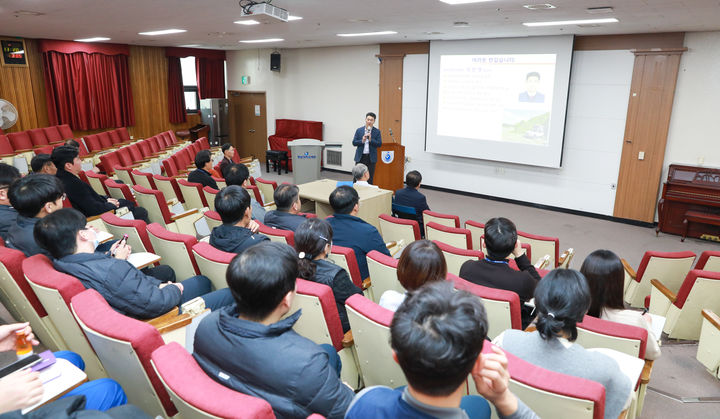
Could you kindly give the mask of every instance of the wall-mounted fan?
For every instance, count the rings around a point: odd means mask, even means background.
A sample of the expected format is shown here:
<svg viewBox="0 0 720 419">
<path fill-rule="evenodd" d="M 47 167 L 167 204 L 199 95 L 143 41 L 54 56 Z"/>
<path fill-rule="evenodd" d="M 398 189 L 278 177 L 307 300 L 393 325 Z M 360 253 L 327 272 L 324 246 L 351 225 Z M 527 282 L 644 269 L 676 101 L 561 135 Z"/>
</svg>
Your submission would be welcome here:
<svg viewBox="0 0 720 419">
<path fill-rule="evenodd" d="M 14 105 L 4 99 L 0 99 L 0 129 L 5 130 L 13 126 L 17 122 L 18 114 L 17 110 Z"/>
</svg>

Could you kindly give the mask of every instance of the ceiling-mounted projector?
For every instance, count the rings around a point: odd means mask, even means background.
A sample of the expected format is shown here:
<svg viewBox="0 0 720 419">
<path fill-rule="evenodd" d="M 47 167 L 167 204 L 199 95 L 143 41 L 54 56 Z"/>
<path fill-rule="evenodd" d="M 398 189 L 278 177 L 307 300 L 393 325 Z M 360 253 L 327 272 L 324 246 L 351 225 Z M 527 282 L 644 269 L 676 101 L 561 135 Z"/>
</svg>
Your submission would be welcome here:
<svg viewBox="0 0 720 419">
<path fill-rule="evenodd" d="M 262 23 L 271 23 L 275 20 L 279 20 L 284 22 L 288 21 L 289 14 L 287 10 L 272 5 L 268 3 L 260 3 L 241 8 L 241 17 L 250 17 Z"/>
</svg>

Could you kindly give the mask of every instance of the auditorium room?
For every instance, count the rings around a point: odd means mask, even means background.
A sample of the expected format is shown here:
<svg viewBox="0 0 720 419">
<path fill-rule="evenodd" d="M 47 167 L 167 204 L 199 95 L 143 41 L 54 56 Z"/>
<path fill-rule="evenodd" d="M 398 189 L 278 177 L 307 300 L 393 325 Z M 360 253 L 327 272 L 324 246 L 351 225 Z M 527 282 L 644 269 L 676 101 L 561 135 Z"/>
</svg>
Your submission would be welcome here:
<svg viewBox="0 0 720 419">
<path fill-rule="evenodd" d="M 715 0 L 550 0 L 543 2 L 504 0 L 308 0 L 154 1 L 0 1 L 0 417 L 264 418 L 492 418 L 627 419 L 720 417 L 720 127 L 716 103 L 720 93 L 720 4 Z"/>
</svg>

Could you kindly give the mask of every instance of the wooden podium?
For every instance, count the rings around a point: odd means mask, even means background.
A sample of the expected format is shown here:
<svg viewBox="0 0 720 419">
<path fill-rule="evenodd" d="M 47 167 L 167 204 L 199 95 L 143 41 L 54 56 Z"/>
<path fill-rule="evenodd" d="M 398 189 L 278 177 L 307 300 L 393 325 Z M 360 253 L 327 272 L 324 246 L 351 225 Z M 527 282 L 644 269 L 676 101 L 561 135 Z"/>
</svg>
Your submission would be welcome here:
<svg viewBox="0 0 720 419">
<path fill-rule="evenodd" d="M 403 188 L 404 180 L 405 147 L 399 143 L 389 142 L 381 145 L 377 150 L 377 162 L 375 167 L 374 180 L 374 184 L 383 189 L 394 191 Z"/>
</svg>

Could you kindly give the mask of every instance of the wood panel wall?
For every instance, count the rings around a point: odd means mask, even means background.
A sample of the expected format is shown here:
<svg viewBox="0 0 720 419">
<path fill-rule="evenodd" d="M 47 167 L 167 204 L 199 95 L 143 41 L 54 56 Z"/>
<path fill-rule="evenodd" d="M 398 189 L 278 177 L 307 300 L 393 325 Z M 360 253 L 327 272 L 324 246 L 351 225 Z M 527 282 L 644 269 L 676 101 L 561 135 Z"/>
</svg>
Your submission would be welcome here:
<svg viewBox="0 0 720 419">
<path fill-rule="evenodd" d="M 200 115 L 189 113 L 187 122 L 182 124 L 170 124 L 169 119 L 167 85 L 167 60 L 163 47 L 130 46 L 129 66 L 135 115 L 135 125 L 128 128 L 131 135 L 137 138 L 145 138 L 167 130 L 181 130 L 200 123 Z M 0 98 L 10 101 L 18 110 L 19 118 L 17 124 L 6 132 L 20 131 L 49 125 L 47 111 L 42 61 L 42 56 L 38 50 L 38 42 L 33 39 L 25 39 L 28 62 L 28 67 L 8 67 L 0 66 Z M 74 131 L 77 137 L 106 130 Z"/>
</svg>

